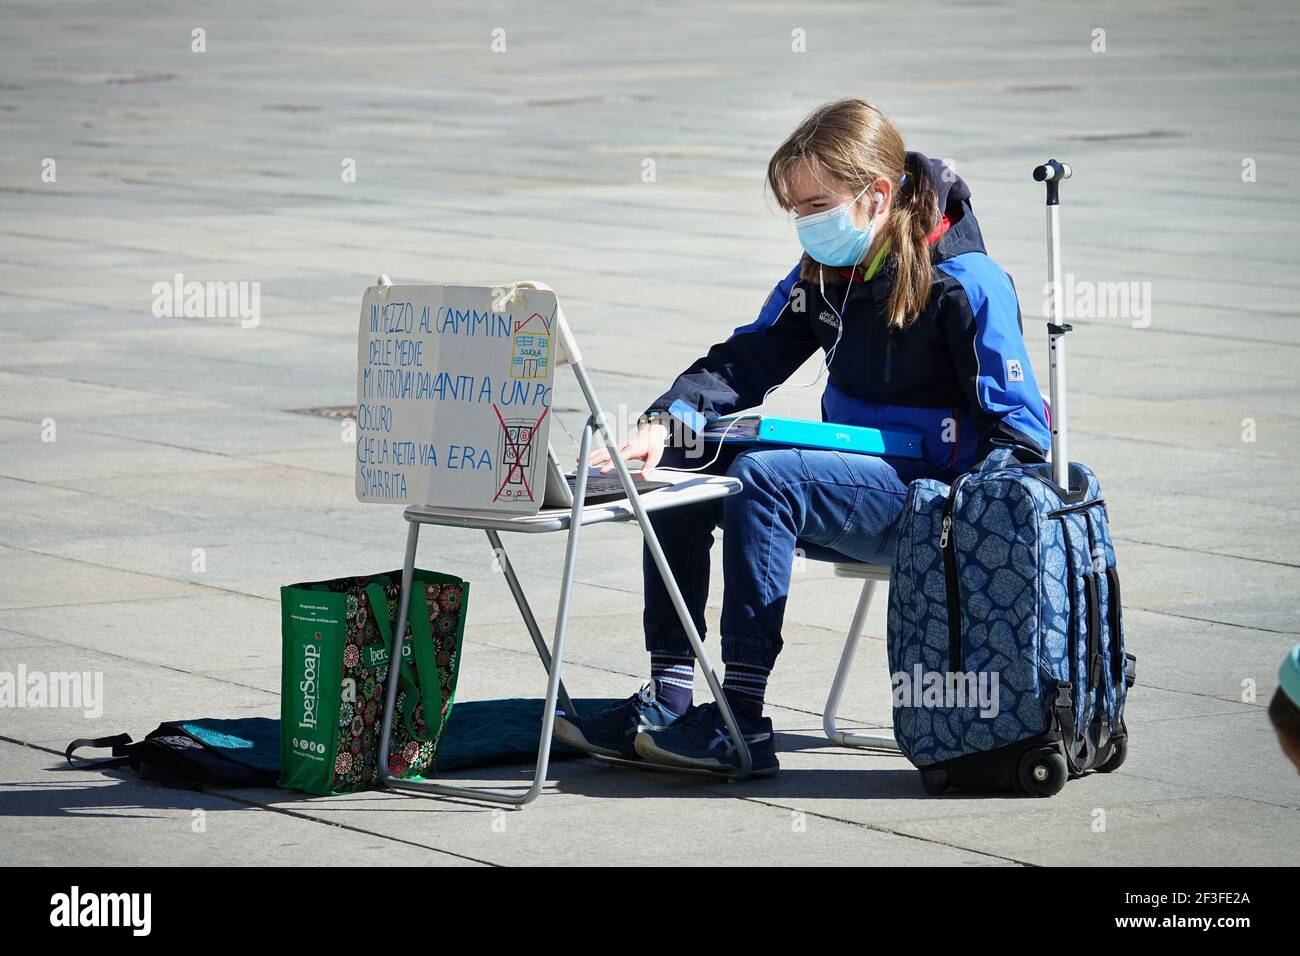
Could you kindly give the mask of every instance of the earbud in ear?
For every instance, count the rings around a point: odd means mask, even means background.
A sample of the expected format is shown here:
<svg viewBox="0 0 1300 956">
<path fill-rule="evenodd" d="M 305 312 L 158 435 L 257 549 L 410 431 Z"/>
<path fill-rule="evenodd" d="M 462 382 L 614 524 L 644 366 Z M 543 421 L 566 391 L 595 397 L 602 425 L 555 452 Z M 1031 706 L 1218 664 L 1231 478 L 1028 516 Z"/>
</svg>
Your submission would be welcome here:
<svg viewBox="0 0 1300 956">
<path fill-rule="evenodd" d="M 878 193 L 873 194 L 873 198 L 878 205 L 883 205 L 884 199 L 882 193 L 876 192 Z"/>
</svg>

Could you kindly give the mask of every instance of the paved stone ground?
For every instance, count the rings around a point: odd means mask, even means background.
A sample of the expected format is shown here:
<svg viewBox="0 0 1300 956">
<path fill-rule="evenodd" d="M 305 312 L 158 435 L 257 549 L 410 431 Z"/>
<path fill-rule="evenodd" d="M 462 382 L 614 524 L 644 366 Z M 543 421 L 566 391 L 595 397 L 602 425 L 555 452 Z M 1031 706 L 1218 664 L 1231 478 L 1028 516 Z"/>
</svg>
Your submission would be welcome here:
<svg viewBox="0 0 1300 956">
<path fill-rule="evenodd" d="M 585 862 L 952 864 L 1285 863 L 1300 857 L 1297 778 L 1278 752 L 1264 713 L 1283 651 L 1298 640 L 1297 375 L 1295 162 L 1300 11 L 1291 3 L 1104 3 L 1063 9 L 1027 3 L 865 8 L 855 4 L 640 4 L 606 8 L 471 2 L 427 8 L 320 0 L 314 4 L 4 3 L 0 19 L 0 670 L 102 671 L 106 701 L 97 721 L 65 708 L 0 710 L 0 862 L 283 863 L 390 860 L 421 864 Z M 1051 801 L 957 795 L 930 800 L 903 759 L 825 747 L 819 717 L 856 589 L 816 565 L 795 580 L 785 652 L 770 688 L 786 768 L 775 780 L 729 787 L 567 761 L 528 811 L 502 815 L 476 805 L 375 794 L 317 800 L 276 791 L 196 795 L 62 767 L 57 752 L 73 737 L 150 729 L 162 718 L 277 714 L 279 585 L 399 564 L 404 530 L 397 509 L 357 505 L 339 422 L 289 411 L 352 401 L 359 294 L 382 271 L 399 280 L 481 283 L 540 276 L 560 291 L 608 402 L 637 410 L 706 345 L 749 319 L 797 252 L 791 228 L 760 193 L 766 157 L 807 108 L 840 94 L 868 95 L 891 111 L 914 147 L 953 160 L 971 184 L 989 245 L 1023 290 L 1033 355 L 1042 357 L 1043 212 L 1029 169 L 1052 154 L 1074 163 L 1065 212 L 1066 265 L 1079 282 L 1149 282 L 1138 311 L 1078 317 L 1072 341 L 1073 452 L 1102 475 L 1123 565 L 1130 642 L 1141 659 L 1130 760 L 1120 773 L 1076 782 Z M 632 528 L 600 528 L 586 540 L 600 558 L 581 569 L 567 683 L 579 694 L 623 695 L 641 675 L 638 544 Z M 429 534 L 422 561 L 473 580 L 462 696 L 541 694 L 541 674 L 477 533 Z M 152 317 L 153 284 L 179 272 L 188 279 L 260 282 L 261 322 Z M 845 709 L 858 726 L 888 721 L 880 604 Z M 559 540 L 538 542 L 524 579 L 541 607 L 554 607 Z M 781 398 L 789 413 L 816 412 L 808 390 Z M 576 394 L 560 393 L 560 420 L 576 432 Z M 193 28 L 206 29 L 206 53 L 191 52 Z M 191 832 L 193 809 L 208 810 L 205 833 Z M 493 29 L 505 29 L 506 52 L 491 52 Z M 518 783 L 528 767 L 484 776 Z"/>
</svg>

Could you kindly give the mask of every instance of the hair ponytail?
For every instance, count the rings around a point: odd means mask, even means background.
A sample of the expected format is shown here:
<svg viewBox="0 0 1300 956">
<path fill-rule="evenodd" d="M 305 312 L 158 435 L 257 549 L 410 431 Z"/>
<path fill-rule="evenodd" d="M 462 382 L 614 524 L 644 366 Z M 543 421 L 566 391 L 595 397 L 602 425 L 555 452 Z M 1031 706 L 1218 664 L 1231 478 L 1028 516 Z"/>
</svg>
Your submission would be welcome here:
<svg viewBox="0 0 1300 956">
<path fill-rule="evenodd" d="M 796 206 L 789 187 L 790 176 L 801 163 L 809 163 L 836 182 L 863 187 L 883 177 L 895 184 L 893 199 L 882 233 L 867 254 L 869 261 L 886 237 L 890 242 L 889 266 L 894 274 L 894 285 L 887 304 L 887 323 L 892 328 L 907 328 L 927 305 L 931 283 L 932 267 L 928 237 L 940 220 L 936 194 L 927 172 L 916 157 L 907 155 L 901 135 L 885 113 L 861 99 L 847 99 L 825 104 L 812 112 L 775 152 L 768 164 L 767 185 L 779 205 L 788 211 Z M 807 280 L 816 276 L 821 267 L 805 254 L 800 275 Z"/>
<path fill-rule="evenodd" d="M 905 328 L 913 322 L 927 304 L 932 280 L 932 261 L 928 238 L 938 224 L 939 216 L 936 193 L 927 171 L 923 169 L 915 153 L 906 156 L 904 184 L 896 191 L 885 226 L 885 233 L 889 236 L 895 265 L 894 283 L 887 305 L 888 325 L 893 328 Z"/>
</svg>

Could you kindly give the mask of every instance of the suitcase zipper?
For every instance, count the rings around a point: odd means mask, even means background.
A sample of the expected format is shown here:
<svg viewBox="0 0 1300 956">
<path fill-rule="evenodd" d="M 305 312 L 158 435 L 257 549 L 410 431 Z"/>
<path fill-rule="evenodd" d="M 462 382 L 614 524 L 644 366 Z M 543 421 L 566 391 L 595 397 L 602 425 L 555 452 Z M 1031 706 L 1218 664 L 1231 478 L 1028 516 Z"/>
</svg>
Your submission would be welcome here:
<svg viewBox="0 0 1300 956">
<path fill-rule="evenodd" d="M 943 511 L 939 544 L 943 556 L 949 639 L 949 674 L 958 674 L 962 668 L 961 625 L 961 613 L 960 592 L 956 564 L 955 537 L 952 533 L 953 516 L 957 495 L 965 476 L 961 476 L 952 486 Z"/>
</svg>

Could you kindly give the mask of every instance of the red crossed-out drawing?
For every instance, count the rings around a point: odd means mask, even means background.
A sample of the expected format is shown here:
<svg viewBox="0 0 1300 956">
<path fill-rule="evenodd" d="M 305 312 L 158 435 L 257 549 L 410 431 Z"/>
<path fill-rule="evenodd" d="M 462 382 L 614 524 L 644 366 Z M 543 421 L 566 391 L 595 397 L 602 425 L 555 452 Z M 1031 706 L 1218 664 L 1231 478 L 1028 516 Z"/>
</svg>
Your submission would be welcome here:
<svg viewBox="0 0 1300 956">
<path fill-rule="evenodd" d="M 522 444 L 511 438 L 510 431 L 497 405 L 493 403 L 492 407 L 497 416 L 503 430 L 505 441 L 513 457 L 513 461 L 507 469 L 505 477 L 491 501 L 495 502 L 499 499 L 507 484 L 511 482 L 517 472 L 530 501 L 536 500 L 528 482 L 524 464 L 526 452 L 530 449 L 536 436 L 538 427 L 549 412 L 549 408 L 545 408 L 539 417 L 528 431 L 528 437 Z"/>
</svg>

